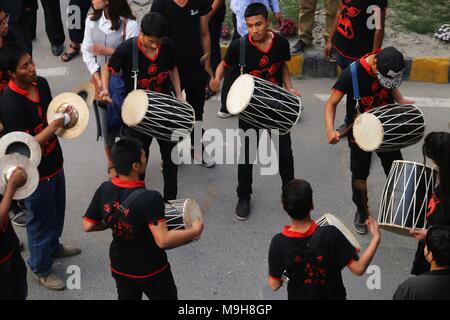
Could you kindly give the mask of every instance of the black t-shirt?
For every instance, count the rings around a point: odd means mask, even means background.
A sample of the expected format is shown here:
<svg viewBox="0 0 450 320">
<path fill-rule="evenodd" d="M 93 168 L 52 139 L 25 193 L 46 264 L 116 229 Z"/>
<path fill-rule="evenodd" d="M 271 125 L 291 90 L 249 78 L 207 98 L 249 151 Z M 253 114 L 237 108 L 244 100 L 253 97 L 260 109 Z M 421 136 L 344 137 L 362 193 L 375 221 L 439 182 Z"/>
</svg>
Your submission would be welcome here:
<svg viewBox="0 0 450 320">
<path fill-rule="evenodd" d="M 290 60 L 290 56 L 289 41 L 281 35 L 271 32 L 273 36 L 272 41 L 272 46 L 265 52 L 261 51 L 253 42 L 250 35 L 246 35 L 245 65 L 244 72 L 269 81 L 280 86 L 283 84 L 282 75 L 282 63 Z M 226 67 L 234 66 L 240 63 L 240 39 L 235 39 L 230 45 L 225 56 L 224 61 Z"/>
<path fill-rule="evenodd" d="M 181 7 L 172 0 L 154 0 L 151 9 L 152 12 L 158 12 L 165 16 L 168 21 L 169 29 L 168 36 L 175 44 L 177 63 L 181 74 L 197 72 L 201 70 L 200 61 L 203 51 L 200 34 L 200 17 L 207 15 L 212 9 L 208 0 L 189 0 L 185 6 Z"/>
<path fill-rule="evenodd" d="M 7 215 L 3 225 L 0 225 L 0 265 L 10 260 L 14 252 L 20 250 L 20 245 L 19 240 L 13 228 L 8 215 Z"/>
<path fill-rule="evenodd" d="M 340 231 L 335 226 L 330 226 L 318 227 L 314 222 L 306 233 L 301 233 L 289 230 L 290 226 L 286 226 L 281 233 L 274 236 L 271 243 L 269 251 L 269 273 L 272 278 L 280 280 L 284 271 L 287 271 L 289 279 L 288 288 L 288 300 L 346 299 L 346 291 L 342 279 L 341 270 L 347 265 L 355 259 L 357 259 L 356 250 Z M 307 248 L 308 243 L 313 246 L 310 239 L 315 239 L 316 247 L 312 250 Z M 318 239 L 312 236 L 320 229 L 320 235 Z"/>
<path fill-rule="evenodd" d="M 338 52 L 347 57 L 355 60 L 372 51 L 375 32 L 375 24 L 374 13 L 379 11 L 377 10 L 386 10 L 388 0 L 341 0 L 341 14 L 338 22 L 334 40 L 335 41 L 334 45 Z M 372 10 L 372 6 L 378 6 Z"/>
<path fill-rule="evenodd" d="M 429 202 L 427 214 L 426 213 L 427 221 L 426 228 L 436 225 L 441 224 L 450 226 L 450 211 L 447 212 L 446 213 L 442 201 L 441 188 L 439 185 L 435 188 L 435 192 Z M 430 270 L 430 264 L 426 260 L 424 256 L 424 251 L 425 245 L 424 241 L 419 241 L 415 256 L 411 273 L 415 275 L 419 275 Z"/>
<path fill-rule="evenodd" d="M 442 270 L 436 271 L 427 272 L 419 276 L 408 279 L 398 287 L 393 297 L 394 300 L 450 300 L 450 270 Z"/>
<path fill-rule="evenodd" d="M 133 40 L 135 48 L 138 52 L 138 89 L 154 91 L 169 94 L 171 90 L 172 86 L 169 74 L 169 71 L 176 67 L 175 49 L 172 41 L 168 38 L 164 38 L 158 53 L 152 60 L 141 48 L 139 37 L 129 39 L 121 44 L 110 58 L 108 66 L 116 73 L 122 72 L 125 84 L 126 93 L 130 92 L 134 89 L 133 68 L 133 56 L 137 55 L 133 51 Z"/>
<path fill-rule="evenodd" d="M 40 133 L 48 126 L 47 119 L 47 112 L 48 106 L 52 99 L 51 92 L 47 80 L 38 76 L 35 84 L 38 94 L 37 100 L 33 101 L 26 97 L 27 92 L 19 88 L 11 80 L 0 97 L 0 120 L 3 124 L 5 129 L 5 133 L 9 133 L 15 131 L 22 131 L 34 136 Z M 61 171 L 63 164 L 63 157 L 60 145 L 56 135 L 54 135 L 42 148 L 42 158 L 38 168 L 41 181 L 48 178 L 52 177 Z"/>
<path fill-rule="evenodd" d="M 156 191 L 145 190 L 145 192 L 137 196 L 113 226 L 113 239 L 110 248 L 111 271 L 116 274 L 132 278 L 145 278 L 153 276 L 168 267 L 168 262 L 166 252 L 157 246 L 148 225 L 157 225 L 158 221 L 165 220 L 164 212 L 165 206 L 162 196 Z M 95 224 L 108 219 L 113 209 L 121 205 L 133 191 L 144 188 L 144 181 L 126 181 L 114 178 L 110 181 L 104 182 L 97 190 L 83 219 Z"/>
<path fill-rule="evenodd" d="M 394 103 L 395 101 L 391 90 L 387 89 L 381 85 L 379 81 L 372 71 L 366 60 L 368 54 L 356 62 L 358 82 L 361 99 L 359 101 L 359 110 L 361 113 L 366 112 L 374 108 Z M 351 122 L 356 117 L 357 113 L 355 109 L 356 105 L 356 102 L 354 98 L 354 92 L 352 79 L 351 68 L 349 67 L 342 72 L 332 89 L 341 92 L 347 95 L 346 112 L 347 110 L 347 117 Z M 352 129 L 349 134 L 349 140 L 353 140 Z"/>
</svg>

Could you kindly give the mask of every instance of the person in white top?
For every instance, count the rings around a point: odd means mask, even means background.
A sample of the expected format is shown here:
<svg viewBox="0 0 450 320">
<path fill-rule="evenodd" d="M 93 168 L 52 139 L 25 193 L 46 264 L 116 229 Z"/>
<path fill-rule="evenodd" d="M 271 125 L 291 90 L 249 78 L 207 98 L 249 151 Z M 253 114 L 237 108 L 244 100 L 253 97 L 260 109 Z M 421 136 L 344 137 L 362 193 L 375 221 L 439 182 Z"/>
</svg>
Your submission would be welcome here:
<svg viewBox="0 0 450 320">
<path fill-rule="evenodd" d="M 84 39 L 81 48 L 83 59 L 90 73 L 92 81 L 96 87 L 96 93 L 102 92 L 101 70 L 102 66 L 107 63 L 109 58 L 118 46 L 127 39 L 135 37 L 139 35 L 139 27 L 128 3 L 127 0 L 92 0 L 93 13 L 86 19 Z M 96 104 L 98 107 L 100 131 L 104 141 L 105 147 L 105 151 L 108 161 L 108 172 L 111 177 L 117 175 L 112 165 L 111 150 L 118 132 L 109 125 L 108 118 L 107 106 L 97 99 Z M 121 81 L 118 76 L 118 82 Z M 113 80 L 110 85 L 114 84 Z"/>
</svg>

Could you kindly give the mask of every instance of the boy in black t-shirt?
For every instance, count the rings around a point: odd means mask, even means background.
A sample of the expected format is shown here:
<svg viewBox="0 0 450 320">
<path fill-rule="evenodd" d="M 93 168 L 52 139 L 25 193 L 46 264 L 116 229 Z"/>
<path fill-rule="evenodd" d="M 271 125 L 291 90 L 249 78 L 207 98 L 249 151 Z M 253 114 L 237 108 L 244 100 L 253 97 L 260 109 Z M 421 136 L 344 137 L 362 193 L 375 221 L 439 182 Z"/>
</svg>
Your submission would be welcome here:
<svg viewBox="0 0 450 320">
<path fill-rule="evenodd" d="M 268 18 L 268 12 L 266 6 L 260 3 L 255 3 L 248 6 L 245 13 L 249 34 L 245 36 L 245 67 L 243 71 L 252 75 L 269 81 L 279 86 L 283 86 L 286 90 L 295 94 L 300 95 L 292 86 L 286 61 L 290 60 L 290 52 L 289 43 L 284 37 L 269 30 L 270 21 Z M 245 138 L 243 145 L 245 152 L 240 153 L 246 155 L 246 164 L 238 164 L 238 182 L 237 193 L 239 200 L 236 209 L 236 215 L 239 220 L 245 220 L 248 218 L 250 211 L 249 203 L 252 192 L 252 172 L 253 166 L 248 158 L 249 150 L 248 138 Z M 279 169 L 283 187 L 294 178 L 294 169 L 290 133 L 279 136 Z M 231 44 L 224 59 L 219 66 L 216 71 L 215 79 L 211 80 L 210 85 L 211 89 L 215 91 L 219 90 L 221 79 L 223 78 L 225 69 L 238 64 L 240 55 L 240 40 L 236 39 Z M 239 128 L 245 131 L 254 129 L 258 135 L 259 130 L 241 119 L 239 119 Z"/>
<path fill-rule="evenodd" d="M 334 226 L 327 226 L 319 227 L 311 218 L 310 212 L 314 209 L 313 200 L 313 194 L 310 184 L 303 180 L 293 180 L 283 188 L 282 197 L 283 207 L 292 219 L 292 225 L 285 226 L 282 233 L 275 235 L 271 241 L 268 258 L 269 266 L 268 286 L 275 291 L 279 289 L 282 284 L 282 276 L 285 270 L 289 279 L 287 290 L 289 300 L 341 300 L 346 299 L 346 291 L 343 284 L 341 272 L 346 265 L 351 272 L 359 276 L 364 274 L 375 254 L 380 241 L 380 234 L 378 224 L 371 218 L 366 221 L 372 235 L 372 239 L 366 251 L 358 259 L 357 251 L 342 233 Z"/>
<path fill-rule="evenodd" d="M 25 183 L 27 178 L 26 172 L 22 168 L 17 168 L 12 174 L 8 181 L 0 203 L 0 291 L 0 300 L 25 300 L 27 296 L 27 270 L 20 252 L 20 244 L 16 234 L 11 224 L 9 217 L 9 211 L 12 204 L 12 199 L 15 191 Z"/>
<path fill-rule="evenodd" d="M 431 266 L 430 271 L 407 280 L 398 287 L 393 298 L 395 300 L 450 300 L 450 226 L 446 225 L 437 225 L 430 227 L 427 231 L 424 249 L 422 253 L 426 260 Z"/>
<path fill-rule="evenodd" d="M 168 36 L 175 44 L 176 58 L 177 66 L 180 73 L 182 87 L 186 94 L 186 101 L 194 108 L 196 125 L 194 130 L 203 130 L 202 125 L 204 109 L 206 85 L 208 77 L 206 70 L 211 70 L 210 57 L 206 56 L 203 63 L 201 61 L 203 56 L 211 53 L 211 41 L 208 22 L 209 18 L 209 13 L 212 9 L 211 5 L 209 0 L 154 0 L 151 8 L 151 12 L 157 12 L 161 14 L 167 19 L 169 27 Z M 204 149 L 202 141 L 194 141 L 194 131 L 191 135 L 191 140 L 192 146 L 198 145 L 202 149 L 201 157 L 195 148 L 192 150 L 194 158 L 197 162 L 199 155 L 201 159 L 201 165 L 205 167 L 210 168 L 215 166 L 215 161 Z"/>
<path fill-rule="evenodd" d="M 119 176 L 102 184 L 97 190 L 84 217 L 83 228 L 86 232 L 97 231 L 112 229 L 113 240 L 110 247 L 111 272 L 116 282 L 119 300 L 141 300 L 143 292 L 149 299 L 160 300 L 177 299 L 177 291 L 167 257 L 164 249 L 179 247 L 191 240 L 198 239 L 203 229 L 203 220 L 199 219 L 193 222 L 192 227 L 185 230 L 168 230 L 165 218 L 165 204 L 163 199 L 157 191 L 145 190 L 144 181 L 139 180 L 139 175 L 145 170 L 147 159 L 141 143 L 136 139 L 123 138 L 112 147 L 112 159 Z"/>
<path fill-rule="evenodd" d="M 359 112 L 363 113 L 374 108 L 394 103 L 394 90 L 401 85 L 405 62 L 402 54 L 392 46 L 366 55 L 355 63 L 360 95 L 359 104 Z M 367 179 L 370 173 L 371 153 L 361 150 L 354 141 L 351 129 L 348 135 L 348 142 L 350 149 L 350 168 L 352 175 L 352 183 L 353 201 L 357 207 L 354 224 L 356 231 L 361 234 L 367 234 L 367 227 L 364 222 L 369 214 L 367 188 Z M 336 107 L 345 95 L 347 95 L 347 111 L 346 116 L 352 123 L 357 114 L 352 77 L 351 67 L 347 67 L 342 73 L 333 88 L 332 93 L 325 106 L 325 120 L 329 144 L 336 144 L 340 139 L 340 133 L 334 129 Z M 394 160 L 402 160 L 401 150 L 390 152 L 377 152 L 387 176 Z"/>
<path fill-rule="evenodd" d="M 173 42 L 165 36 L 168 28 L 166 19 L 159 13 L 152 12 L 145 15 L 141 23 L 141 34 L 136 38 L 132 38 L 124 42 L 115 50 L 103 72 L 103 87 L 108 89 L 110 72 L 117 73 L 121 72 L 125 83 L 126 95 L 134 89 L 133 70 L 134 66 L 133 59 L 137 58 L 138 62 L 137 89 L 153 91 L 171 95 L 173 91 L 178 99 L 184 100 L 181 90 L 180 78 L 176 62 L 175 48 Z M 175 200 L 177 196 L 177 175 L 178 167 L 172 160 L 171 153 L 177 143 L 156 139 L 159 145 L 161 154 L 164 183 L 164 200 Z M 126 126 L 125 136 L 138 139 L 143 143 L 146 156 L 149 157 L 149 149 L 153 138 Z M 109 91 L 101 91 L 102 100 L 110 101 Z M 140 178 L 145 180 L 145 171 Z"/>
<path fill-rule="evenodd" d="M 23 201 L 29 211 L 27 225 L 28 246 L 30 251 L 30 258 L 28 262 L 33 273 L 41 285 L 51 290 L 61 290 L 65 289 L 65 284 L 52 270 L 53 259 L 57 257 L 67 257 L 79 254 L 82 251 L 78 248 L 62 245 L 59 240 L 62 234 L 64 222 L 66 197 L 65 181 L 62 150 L 55 132 L 60 128 L 73 123 L 75 118 L 74 108 L 69 106 L 63 111 L 71 119 L 58 118 L 47 124 L 47 109 L 52 97 L 47 80 L 36 75 L 36 68 L 31 56 L 26 50 L 14 43 L 10 43 L 0 49 L 0 66 L 10 74 L 11 80 L 0 97 L 0 120 L 5 128 L 5 132 L 22 131 L 34 136 L 42 149 L 42 158 L 38 167 L 39 175 L 39 184 L 35 192 Z"/>
</svg>

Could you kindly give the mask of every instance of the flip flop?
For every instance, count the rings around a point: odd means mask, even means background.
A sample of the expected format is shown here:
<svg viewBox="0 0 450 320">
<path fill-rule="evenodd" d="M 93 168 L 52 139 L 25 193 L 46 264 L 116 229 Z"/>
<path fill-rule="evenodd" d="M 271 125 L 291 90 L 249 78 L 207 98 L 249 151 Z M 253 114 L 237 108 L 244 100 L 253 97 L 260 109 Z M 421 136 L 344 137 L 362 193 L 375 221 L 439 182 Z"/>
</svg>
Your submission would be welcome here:
<svg viewBox="0 0 450 320">
<path fill-rule="evenodd" d="M 71 45 L 69 45 L 69 49 L 70 48 L 74 50 L 74 52 L 70 53 L 67 51 L 66 51 L 62 54 L 61 59 L 63 62 L 67 62 L 71 61 L 74 57 L 80 54 L 80 47 L 76 48 Z"/>
</svg>

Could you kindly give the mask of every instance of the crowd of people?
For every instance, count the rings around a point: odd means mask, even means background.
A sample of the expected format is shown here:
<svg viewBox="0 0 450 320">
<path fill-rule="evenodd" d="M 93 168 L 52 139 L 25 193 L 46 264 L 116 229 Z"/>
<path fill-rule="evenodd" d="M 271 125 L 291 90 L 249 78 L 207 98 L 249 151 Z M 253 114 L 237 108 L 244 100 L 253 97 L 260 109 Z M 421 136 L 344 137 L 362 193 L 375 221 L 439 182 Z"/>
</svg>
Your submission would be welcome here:
<svg viewBox="0 0 450 320">
<path fill-rule="evenodd" d="M 177 289 L 165 250 L 199 239 L 204 226 L 203 219 L 196 220 L 190 228 L 178 231 L 168 228 L 165 216 L 165 203 L 178 197 L 178 168 L 171 155 L 177 143 L 157 139 L 161 154 L 164 185 L 162 194 L 145 188 L 145 173 L 152 137 L 117 121 L 117 114 L 127 94 L 139 89 L 168 94 L 193 106 L 196 124 L 201 132 L 205 100 L 222 90 L 218 116 L 222 118 L 230 117 L 225 104 L 231 84 L 242 72 L 262 78 L 299 97 L 302 93 L 292 85 L 287 64 L 293 54 L 301 53 L 312 44 L 312 31 L 317 1 L 299 0 L 300 16 L 299 41 L 291 48 L 286 38 L 271 29 L 270 10 L 279 23 L 283 18 L 278 1 L 231 1 L 235 30 L 232 41 L 223 60 L 220 54 L 220 32 L 226 9 L 225 0 L 154 0 L 148 12 L 138 24 L 127 0 L 71 0 L 69 5 L 79 8 L 82 25 L 69 30 L 70 44 L 66 50 L 59 0 L 41 0 L 52 53 L 66 63 L 81 53 L 95 89 L 94 109 L 98 135 L 103 137 L 106 168 L 110 179 L 97 188 L 83 218 L 82 227 L 85 232 L 113 230 L 110 249 L 111 273 L 116 283 L 119 299 L 141 299 L 143 294 L 152 299 L 177 299 Z M 283 206 L 293 223 L 274 236 L 268 250 L 268 286 L 277 291 L 283 284 L 283 273 L 288 273 L 288 299 L 346 299 L 346 291 L 340 273 L 345 266 L 357 276 L 363 275 L 375 255 L 381 240 L 380 230 L 369 209 L 367 184 L 372 153 L 361 150 L 355 141 L 351 127 L 356 115 L 391 103 L 410 104 L 399 91 L 405 63 L 402 53 L 393 47 L 382 48 L 387 1 L 327 0 L 326 4 L 327 18 L 324 55 L 336 60 L 342 71 L 325 106 L 324 120 L 328 142 L 334 145 L 347 135 L 349 148 L 352 198 L 356 208 L 354 226 L 357 233 L 371 235 L 369 246 L 360 253 L 336 226 L 318 226 L 310 217 L 314 207 L 313 190 L 309 182 L 295 177 L 291 134 L 281 135 L 278 152 Z M 68 116 L 48 122 L 46 116 L 52 93 L 48 81 L 37 74 L 32 55 L 32 41 L 36 34 L 37 1 L 0 1 L 0 119 L 3 134 L 18 131 L 32 135 L 42 148 L 42 160 L 39 166 L 39 185 L 35 192 L 22 202 L 13 201 L 14 192 L 28 179 L 23 168 L 16 168 L 9 179 L 0 204 L 0 299 L 27 299 L 27 268 L 21 254 L 21 244 L 11 224 L 26 226 L 30 257 L 26 264 L 41 286 L 52 290 L 64 290 L 65 283 L 52 269 L 53 259 L 81 254 L 81 249 L 59 242 L 63 231 L 66 202 L 66 190 L 62 151 L 56 132 L 75 120 L 73 105 L 62 111 Z M 450 299 L 450 132 L 430 132 L 423 143 L 423 155 L 438 167 L 439 178 L 427 216 L 427 228 L 410 231 L 419 242 L 411 273 L 417 275 L 399 286 L 393 299 Z M 246 161 L 238 165 L 236 218 L 242 221 L 250 217 L 253 169 L 249 156 L 249 143 L 246 139 L 242 149 Z M 206 168 L 215 167 L 215 160 L 206 152 L 202 141 L 192 135 L 192 155 Z M 377 152 L 387 176 L 394 161 L 403 159 L 399 151 Z M 335 127 L 336 107 L 346 95 L 346 116 L 341 126 Z M 244 132 L 259 129 L 240 118 L 239 127 Z M 378 15 L 374 26 L 366 23 L 372 13 Z M 200 155 L 194 149 L 195 143 L 202 146 Z"/>
</svg>

